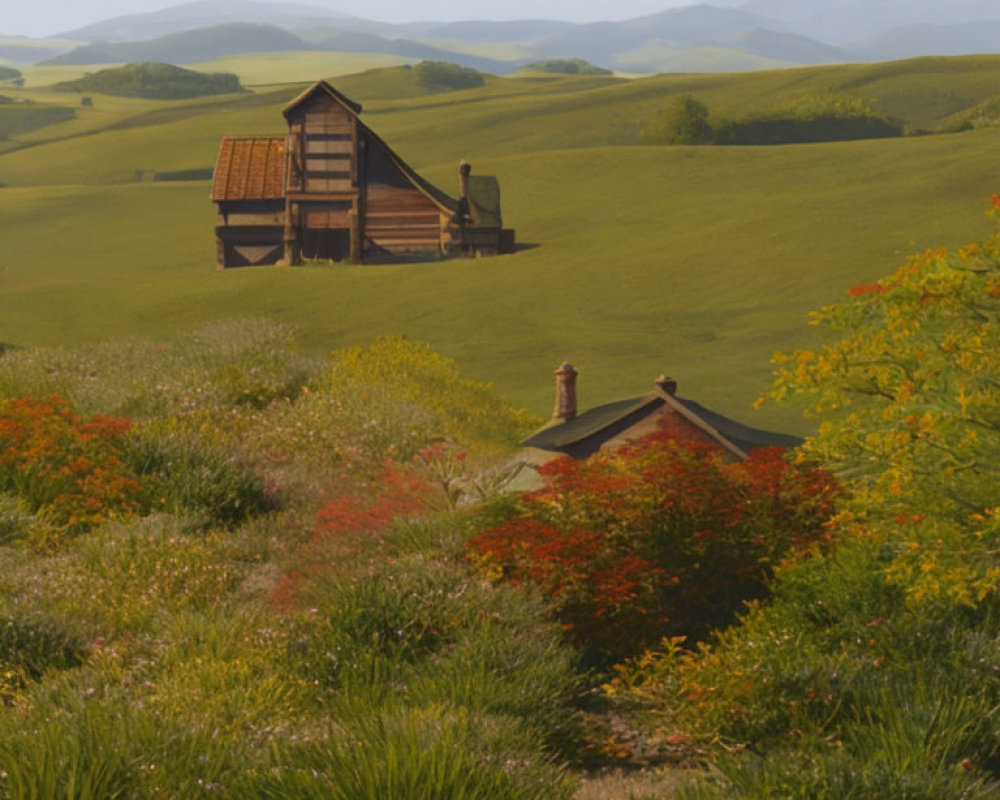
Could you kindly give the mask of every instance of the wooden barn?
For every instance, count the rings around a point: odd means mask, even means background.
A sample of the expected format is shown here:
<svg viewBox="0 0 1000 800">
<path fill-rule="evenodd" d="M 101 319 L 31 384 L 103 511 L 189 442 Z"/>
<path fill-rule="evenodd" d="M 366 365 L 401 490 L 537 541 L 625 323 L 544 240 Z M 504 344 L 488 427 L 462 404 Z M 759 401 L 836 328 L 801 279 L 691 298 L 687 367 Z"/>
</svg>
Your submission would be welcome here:
<svg viewBox="0 0 1000 800">
<path fill-rule="evenodd" d="M 602 450 L 611 449 L 666 427 L 678 439 L 697 441 L 715 446 L 731 461 L 745 460 L 754 449 L 771 446 L 791 448 L 803 443 L 798 437 L 749 427 L 711 410 L 692 400 L 676 396 L 677 383 L 668 377 L 658 377 L 649 393 L 599 406 L 578 414 L 576 384 L 577 372 L 570 363 L 564 363 L 556 371 L 556 400 L 552 420 L 522 443 L 521 461 L 527 465 L 535 467 L 562 456 L 584 459 Z M 537 483 L 537 475 L 522 480 L 520 488 L 529 488 Z"/>
<path fill-rule="evenodd" d="M 306 259 L 364 262 L 440 258 L 454 253 L 499 254 L 514 250 L 514 231 L 502 227 L 499 186 L 494 176 L 475 176 L 464 162 L 458 170 L 459 198 L 453 198 L 424 180 L 358 118 L 362 108 L 322 80 L 298 96 L 283 111 L 288 127 L 287 136 L 230 136 L 223 138 L 213 177 L 211 198 L 217 205 L 217 264 L 219 268 L 266 264 L 297 264 Z"/>
</svg>

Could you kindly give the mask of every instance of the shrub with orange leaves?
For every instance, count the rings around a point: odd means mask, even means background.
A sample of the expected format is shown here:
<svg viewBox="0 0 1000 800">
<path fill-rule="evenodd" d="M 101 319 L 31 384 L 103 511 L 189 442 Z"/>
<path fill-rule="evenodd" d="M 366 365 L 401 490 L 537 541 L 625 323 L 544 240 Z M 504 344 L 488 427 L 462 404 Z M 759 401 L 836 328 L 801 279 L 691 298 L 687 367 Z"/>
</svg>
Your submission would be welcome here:
<svg viewBox="0 0 1000 800">
<path fill-rule="evenodd" d="M 540 587 L 573 640 L 602 659 L 618 659 L 663 636 L 680 633 L 696 639 L 733 619 L 745 600 L 762 596 L 776 563 L 829 541 L 825 522 L 832 513 L 838 486 L 828 473 L 787 463 L 780 448 L 760 448 L 745 462 L 729 463 L 716 447 L 673 439 L 668 432 L 657 432 L 625 447 L 580 462 L 564 457 L 540 468 L 546 482 L 544 489 L 522 495 L 520 513 L 505 524 L 483 532 L 467 543 L 472 554 L 494 573 L 513 581 L 530 581 Z"/>
<path fill-rule="evenodd" d="M 74 414 L 62 397 L 44 398 L 25 397 L 0 401 L 0 491 L 16 494 L 35 512 L 57 527 L 76 532 L 118 516 L 137 512 L 140 504 L 140 484 L 122 458 L 122 443 L 131 426 L 127 419 L 95 416 L 86 421 Z"/>
</svg>

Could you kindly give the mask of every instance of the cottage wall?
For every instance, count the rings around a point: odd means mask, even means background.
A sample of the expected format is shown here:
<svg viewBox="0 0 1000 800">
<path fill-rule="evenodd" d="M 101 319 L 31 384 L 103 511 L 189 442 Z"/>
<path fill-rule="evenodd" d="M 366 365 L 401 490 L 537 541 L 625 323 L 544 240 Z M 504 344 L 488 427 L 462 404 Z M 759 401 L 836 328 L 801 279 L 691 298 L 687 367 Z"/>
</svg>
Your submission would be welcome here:
<svg viewBox="0 0 1000 800">
<path fill-rule="evenodd" d="M 739 460 L 733 453 L 722 447 L 714 438 L 673 409 L 663 405 L 654 413 L 650 414 L 603 443 L 600 450 L 612 450 L 630 441 L 635 441 L 649 434 L 659 431 L 664 431 L 677 440 L 708 445 L 718 449 L 723 457 L 732 463 Z"/>
</svg>

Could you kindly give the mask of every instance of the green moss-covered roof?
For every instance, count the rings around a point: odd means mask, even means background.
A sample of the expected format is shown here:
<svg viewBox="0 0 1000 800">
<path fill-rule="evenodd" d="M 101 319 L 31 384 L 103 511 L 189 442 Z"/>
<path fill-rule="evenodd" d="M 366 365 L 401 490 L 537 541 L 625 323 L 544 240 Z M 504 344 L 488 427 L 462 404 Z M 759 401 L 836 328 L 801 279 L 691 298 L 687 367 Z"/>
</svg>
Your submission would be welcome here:
<svg viewBox="0 0 1000 800">
<path fill-rule="evenodd" d="M 502 228 L 502 223 L 499 182 L 495 176 L 489 175 L 470 175 L 468 179 L 468 187 L 469 199 L 473 205 L 476 220 L 475 227 Z"/>
</svg>

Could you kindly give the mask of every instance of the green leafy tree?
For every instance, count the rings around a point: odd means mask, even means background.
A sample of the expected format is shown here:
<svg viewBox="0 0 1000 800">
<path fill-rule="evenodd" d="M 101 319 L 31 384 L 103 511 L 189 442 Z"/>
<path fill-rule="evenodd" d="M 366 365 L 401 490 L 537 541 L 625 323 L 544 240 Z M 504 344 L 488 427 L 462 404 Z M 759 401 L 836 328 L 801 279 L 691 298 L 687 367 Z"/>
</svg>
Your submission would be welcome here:
<svg viewBox="0 0 1000 800">
<path fill-rule="evenodd" d="M 419 62 L 413 69 L 414 74 L 420 84 L 430 91 L 450 91 L 481 86 L 486 82 L 483 74 L 473 69 L 448 62 L 428 61 Z"/>
<path fill-rule="evenodd" d="M 691 95 L 685 94 L 677 98 L 652 121 L 644 124 L 640 128 L 640 137 L 644 142 L 652 144 L 699 144 L 711 141 L 713 132 L 708 120 L 709 112 L 707 107 Z"/>
<path fill-rule="evenodd" d="M 908 260 L 891 278 L 851 288 L 849 301 L 818 310 L 812 320 L 843 337 L 815 351 L 801 350 L 776 356 L 779 369 L 772 398 L 805 401 L 808 411 L 822 419 L 818 434 L 802 448 L 802 458 L 818 460 L 836 471 L 853 491 L 846 518 L 895 541 L 905 528 L 904 544 L 888 575 L 906 586 L 912 600 L 935 596 L 971 606 L 1000 589 L 1000 499 L 996 490 L 1000 479 L 1000 310 L 1000 235 L 955 251 L 933 250 Z M 1000 207 L 1000 197 L 993 195 L 994 214 Z"/>
</svg>

